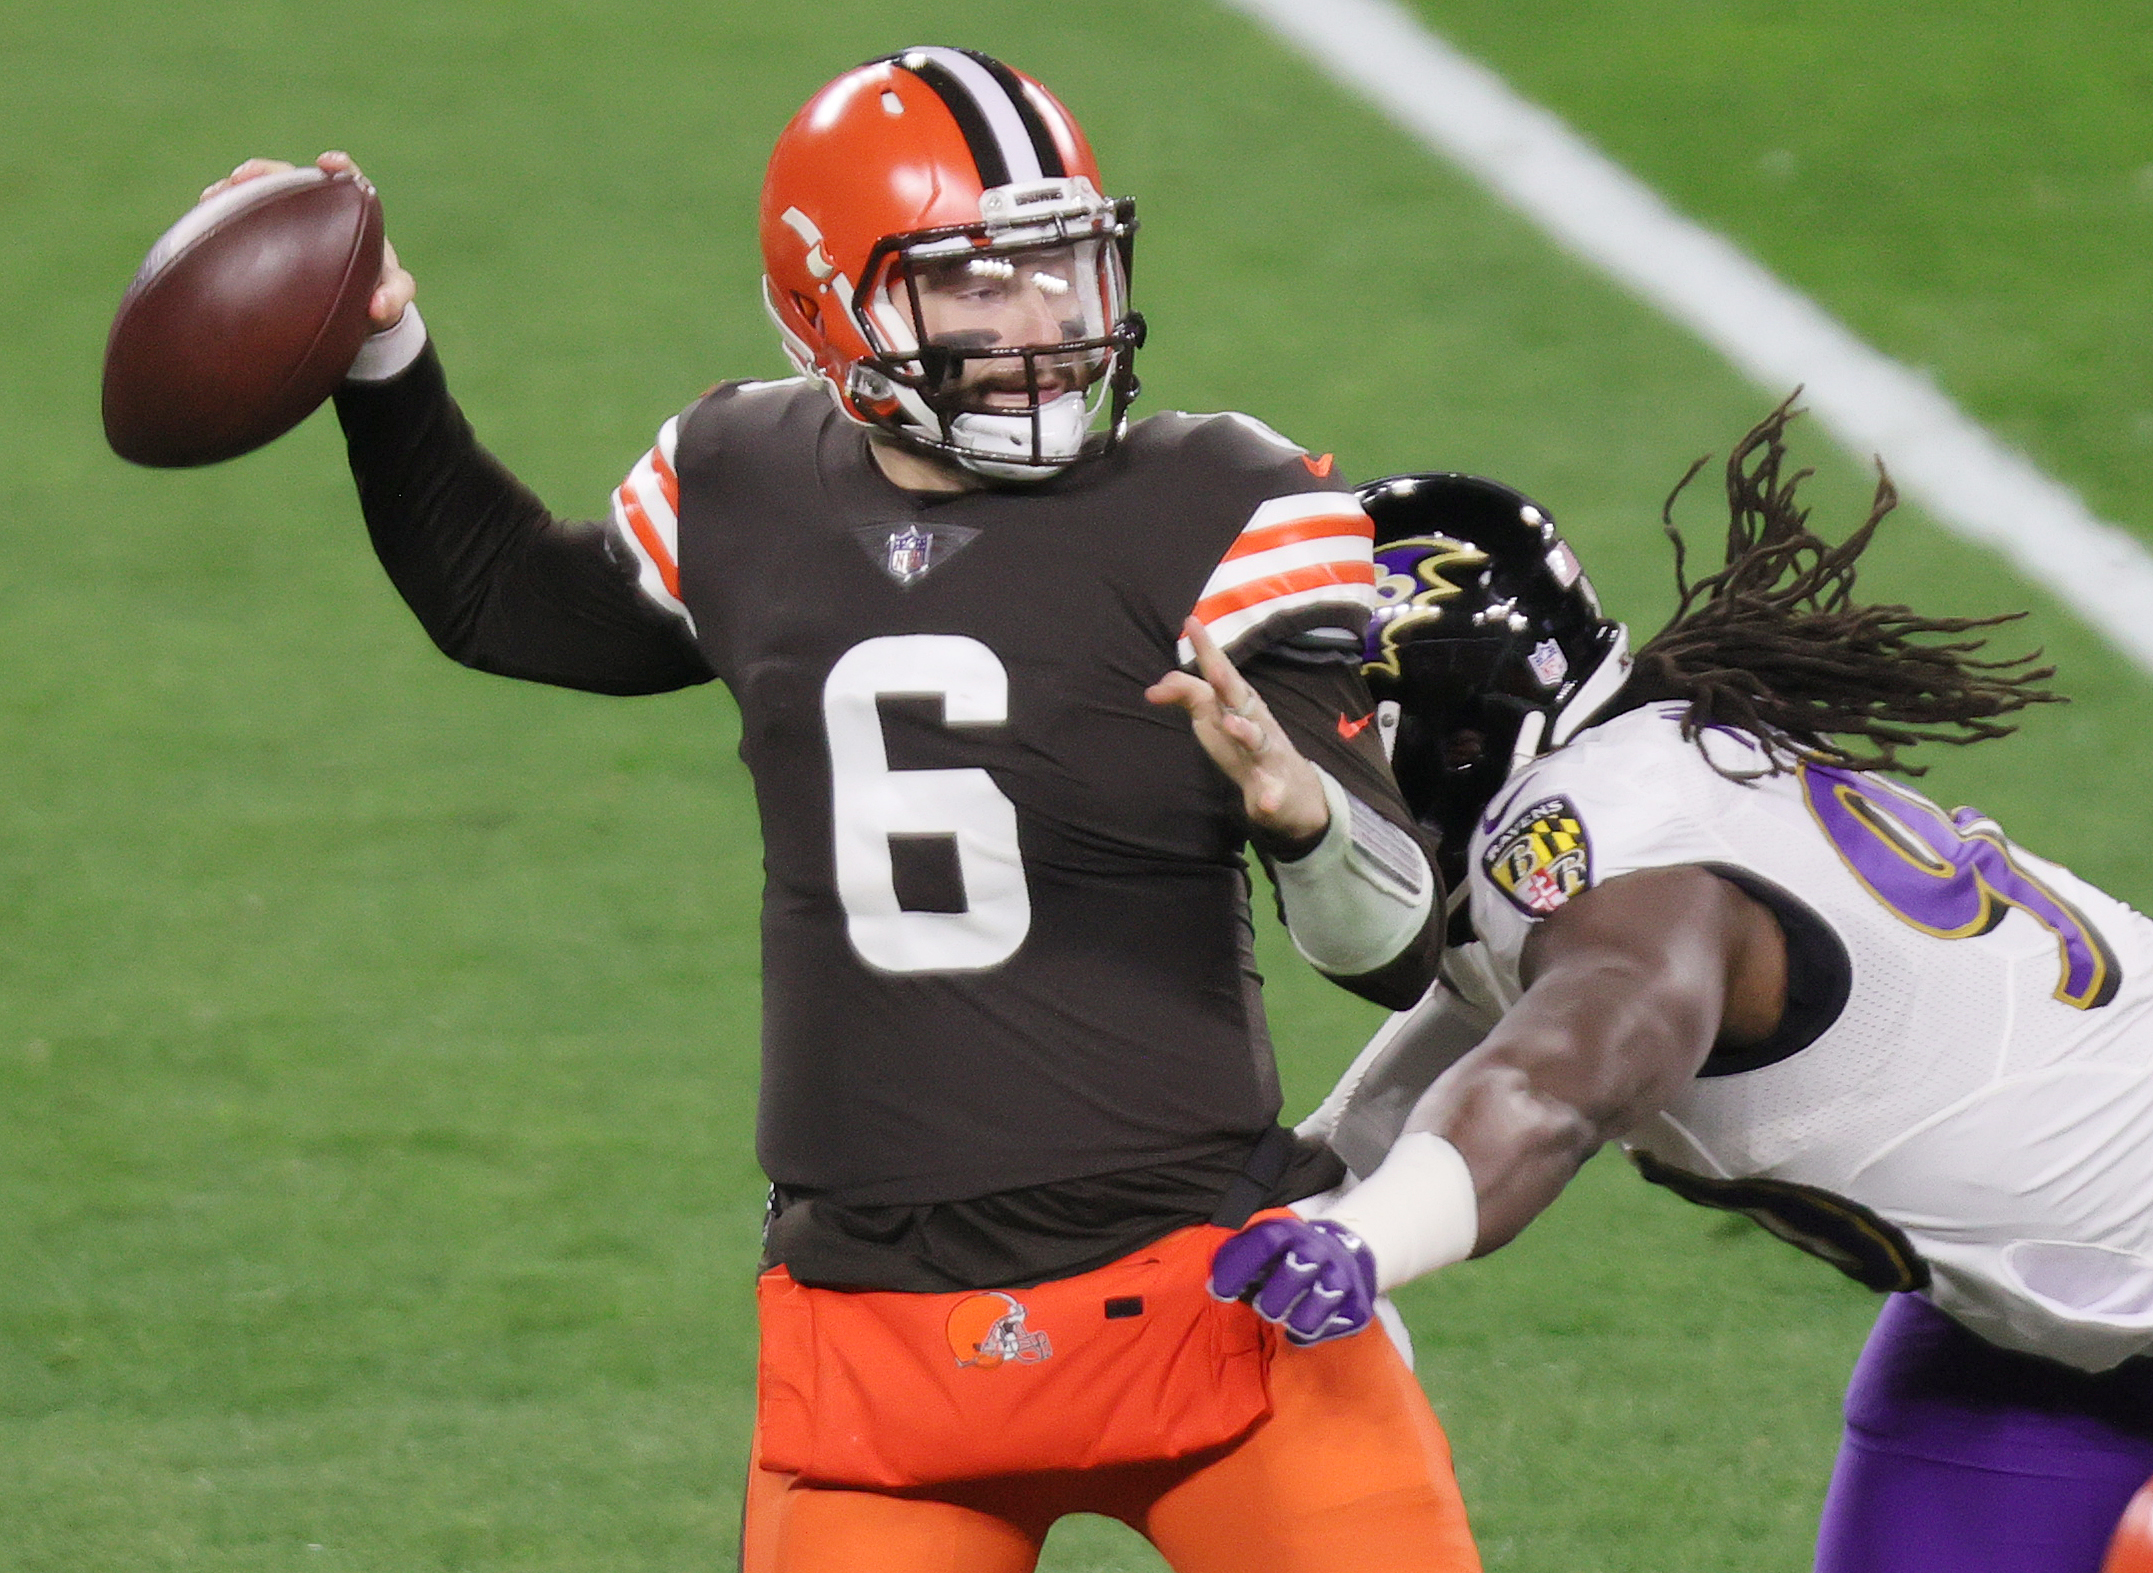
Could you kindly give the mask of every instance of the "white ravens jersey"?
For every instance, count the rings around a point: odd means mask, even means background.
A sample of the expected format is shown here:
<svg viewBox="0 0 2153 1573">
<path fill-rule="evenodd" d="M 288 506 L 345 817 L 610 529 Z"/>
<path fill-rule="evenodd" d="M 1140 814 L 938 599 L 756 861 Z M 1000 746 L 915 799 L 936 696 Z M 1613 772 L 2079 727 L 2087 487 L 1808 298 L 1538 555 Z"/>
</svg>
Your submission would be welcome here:
<svg viewBox="0 0 2153 1573">
<path fill-rule="evenodd" d="M 1756 1050 L 1716 1053 L 1675 1102 L 1628 1138 L 1641 1169 L 1695 1200 L 1743 1211 L 1878 1288 L 1916 1288 L 1988 1341 L 2098 1371 L 2153 1348 L 2153 923 L 2055 864 L 2027 853 L 1972 809 L 1946 813 L 1902 784 L 1814 763 L 1744 781 L 1728 779 L 1679 733 L 1680 704 L 1658 704 L 1616 717 L 1515 773 L 1478 823 L 1469 851 L 1472 915 L 1505 1007 L 1519 997 L 1518 957 L 1535 923 L 1586 889 L 1635 870 L 1684 864 L 1710 867 L 1774 909 L 1789 939 L 1789 1007 L 1780 1031 Z M 1743 733 L 1717 728 L 1703 734 L 1714 760 L 1736 772 L 1766 768 L 1761 750 Z"/>
</svg>

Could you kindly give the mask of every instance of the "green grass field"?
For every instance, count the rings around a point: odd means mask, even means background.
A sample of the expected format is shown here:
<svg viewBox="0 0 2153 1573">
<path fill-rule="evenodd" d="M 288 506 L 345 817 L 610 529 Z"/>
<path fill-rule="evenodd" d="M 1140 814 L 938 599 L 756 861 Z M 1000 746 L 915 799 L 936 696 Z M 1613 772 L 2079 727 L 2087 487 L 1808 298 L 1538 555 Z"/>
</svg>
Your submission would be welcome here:
<svg viewBox="0 0 2153 1573">
<path fill-rule="evenodd" d="M 240 156 L 350 147 L 375 177 L 461 398 L 487 440 L 562 512 L 593 513 L 663 419 L 715 378 L 782 370 L 754 294 L 753 195 L 775 130 L 820 80 L 869 54 L 925 39 L 985 47 L 1047 78 L 1084 116 L 1114 185 L 1141 197 L 1146 408 L 1248 408 L 1362 474 L 1439 465 L 1503 475 L 1556 509 L 1617 612 L 1650 626 L 1670 601 L 1658 500 L 1696 453 L 1722 451 L 1773 399 L 1566 258 L 1236 17 L 1202 5 L 827 4 L 785 16 L 737 3 L 387 1 L 357 14 L 262 0 L 211 7 L 34 0 L 0 14 L 10 113 L 0 139 L 0 1359 L 0 1567 L 58 1573 L 183 1569 L 704 1570 L 729 1563 L 751 1395 L 756 834 L 730 703 L 716 690 L 625 702 L 526 688 L 460 671 L 435 655 L 374 567 L 326 416 L 261 454 L 197 474 L 132 471 L 102 446 L 95 381 L 109 312 L 151 238 Z M 2152 537 L 2153 42 L 2118 0 L 1832 0 L 1795 10 L 1757 0 L 1421 0 L 1421 12 L 1696 215 L 1728 232 L 2143 536 Z M 1805 1567 L 1845 1374 L 1874 1304 L 1820 1265 L 1639 1185 L 1605 1157 L 1519 1245 L 1404 1296 L 1492 1570 L 1793 1573 Z M 2016 741 L 1938 761 L 1933 791 L 1997 811 L 2025 841 L 2142 904 L 2153 895 L 2153 846 L 2128 835 L 2152 764 L 2144 681 L 2061 610 L 1909 511 L 1873 556 L 1877 595 L 1963 613 L 2023 606 L 2077 704 L 2036 715 Z M 1301 972 L 1272 937 L 1275 1017 L 1292 1111 L 1320 1096 L 1375 1014 Z M 1161 1566 L 1119 1526 L 1072 1520 L 1048 1547 L 1059 1573 Z M 1858 518 L 1864 467 L 1810 437 L 1819 520 Z"/>
</svg>

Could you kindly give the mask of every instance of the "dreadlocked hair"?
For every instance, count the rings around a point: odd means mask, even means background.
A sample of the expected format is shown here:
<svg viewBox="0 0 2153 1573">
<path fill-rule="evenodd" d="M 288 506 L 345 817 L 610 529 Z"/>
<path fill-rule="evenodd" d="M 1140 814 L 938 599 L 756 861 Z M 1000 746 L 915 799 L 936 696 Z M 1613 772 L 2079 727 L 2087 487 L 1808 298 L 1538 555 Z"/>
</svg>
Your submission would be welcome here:
<svg viewBox="0 0 2153 1573">
<path fill-rule="evenodd" d="M 1996 719 L 2036 704 L 2061 702 L 2063 697 L 2041 686 L 2055 674 L 2053 666 L 2033 666 L 2041 651 L 2008 660 L 1979 660 L 1986 640 L 1950 638 L 2018 620 L 2024 612 L 1980 618 L 1926 618 L 1901 605 L 1869 606 L 1853 601 L 1857 561 L 1899 499 L 1882 463 L 1868 518 L 1837 546 L 1812 533 L 1795 494 L 1812 470 L 1783 474 L 1785 429 L 1795 415 L 1799 389 L 1745 436 L 1725 464 L 1730 519 L 1724 567 L 1692 584 L 1686 577 L 1686 545 L 1672 518 L 1675 501 L 1708 460 L 1693 463 L 1663 506 L 1663 525 L 1673 544 L 1679 603 L 1669 623 L 1641 647 L 1624 697 L 1632 704 L 1663 700 L 1687 701 L 1681 734 L 1694 743 L 1706 727 L 1726 725 L 1756 737 L 1770 762 L 1761 771 L 1721 771 L 1738 779 L 1783 771 L 1803 757 L 1849 769 L 1921 775 L 1925 768 L 1903 762 L 1901 751 L 1926 740 L 1964 745 L 2006 735 L 2017 728 Z"/>
</svg>

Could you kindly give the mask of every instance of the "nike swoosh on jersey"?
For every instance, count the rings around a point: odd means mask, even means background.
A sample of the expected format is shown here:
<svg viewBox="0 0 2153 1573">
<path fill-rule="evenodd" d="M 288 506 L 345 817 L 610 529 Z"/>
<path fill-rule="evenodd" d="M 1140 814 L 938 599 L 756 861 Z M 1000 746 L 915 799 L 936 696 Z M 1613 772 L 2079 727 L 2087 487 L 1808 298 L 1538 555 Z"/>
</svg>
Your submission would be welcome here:
<svg viewBox="0 0 2153 1573">
<path fill-rule="evenodd" d="M 1342 739 L 1350 741 L 1360 735 L 1375 718 L 1375 713 L 1372 709 L 1369 713 L 1357 719 L 1350 719 L 1341 712 L 1337 719 L 1337 730 Z"/>
<path fill-rule="evenodd" d="M 1301 458 L 1304 465 L 1313 475 L 1320 479 L 1329 477 L 1334 467 L 1334 454 L 1326 453 L 1317 458 L 1303 453 Z"/>
</svg>

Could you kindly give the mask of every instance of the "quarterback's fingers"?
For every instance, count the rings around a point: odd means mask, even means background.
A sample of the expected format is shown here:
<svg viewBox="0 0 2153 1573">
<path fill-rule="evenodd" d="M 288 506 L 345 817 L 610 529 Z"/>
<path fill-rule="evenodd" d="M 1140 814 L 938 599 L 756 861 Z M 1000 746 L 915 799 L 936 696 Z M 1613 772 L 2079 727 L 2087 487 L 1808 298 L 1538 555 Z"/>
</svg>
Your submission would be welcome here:
<svg viewBox="0 0 2153 1573">
<path fill-rule="evenodd" d="M 1213 688 L 1226 708 L 1236 715 L 1253 716 L 1257 707 L 1263 704 L 1262 698 L 1226 657 L 1202 623 L 1192 615 L 1184 622 L 1183 635 L 1188 638 L 1196 654 L 1198 672 Z"/>
<path fill-rule="evenodd" d="M 1262 755 L 1271 745 L 1270 732 L 1252 716 L 1222 705 L 1218 721 L 1220 729 L 1252 757 Z"/>
<path fill-rule="evenodd" d="M 1182 632 L 1195 650 L 1199 681 L 1204 685 L 1217 709 L 1216 724 L 1228 736 L 1254 756 L 1274 746 L 1275 723 L 1262 696 L 1230 662 L 1200 621 L 1192 616 L 1185 620 Z M 1213 721 L 1212 713 L 1191 709 L 1192 718 Z"/>
<path fill-rule="evenodd" d="M 384 237 L 381 270 L 369 301 L 368 315 L 374 332 L 383 332 L 395 326 L 415 297 L 416 287 L 414 277 L 401 266 L 394 246 Z M 353 156 L 346 151 L 332 148 L 316 155 L 315 166 L 330 174 L 346 174 L 372 189 Z"/>
<path fill-rule="evenodd" d="M 1261 755 L 1275 748 L 1291 746 L 1261 694 L 1228 659 L 1204 626 L 1192 616 L 1185 623 L 1183 632 L 1196 652 L 1199 673 L 1215 692 L 1224 711 L 1233 721 L 1223 723 L 1225 731 L 1253 755 Z"/>
<path fill-rule="evenodd" d="M 1227 773 L 1241 782 L 1246 768 L 1271 745 L 1270 735 L 1258 719 L 1230 710 L 1210 683 L 1185 671 L 1171 672 L 1147 689 L 1145 697 L 1153 704 L 1181 707 L 1189 716 L 1206 750 Z M 1222 739 L 1231 747 L 1223 752 L 1214 739 Z"/>
<path fill-rule="evenodd" d="M 369 302 L 369 317 L 375 332 L 385 331 L 395 326 L 415 297 L 416 287 L 414 277 L 401 266 L 393 246 L 384 238 L 383 260 L 376 288 Z"/>
<path fill-rule="evenodd" d="M 1210 684 L 1188 673 L 1176 670 L 1161 678 L 1146 690 L 1145 697 L 1152 704 L 1178 706 L 1197 721 L 1212 720 L 1223 710 Z"/>
<path fill-rule="evenodd" d="M 206 200 L 241 183 L 264 176 L 291 170 L 294 166 L 287 161 L 261 158 L 250 158 L 237 165 L 230 174 L 204 188 L 198 200 Z"/>
</svg>

